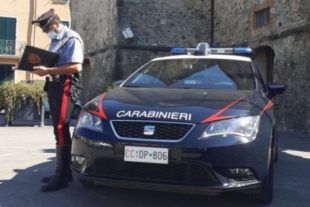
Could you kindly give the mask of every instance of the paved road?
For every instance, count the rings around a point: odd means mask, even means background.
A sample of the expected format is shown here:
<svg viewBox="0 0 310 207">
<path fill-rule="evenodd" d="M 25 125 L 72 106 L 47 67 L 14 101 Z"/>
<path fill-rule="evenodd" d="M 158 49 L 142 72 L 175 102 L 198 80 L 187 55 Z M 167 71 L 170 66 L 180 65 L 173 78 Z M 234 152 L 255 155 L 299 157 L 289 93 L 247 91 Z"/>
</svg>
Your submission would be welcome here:
<svg viewBox="0 0 310 207">
<path fill-rule="evenodd" d="M 261 206 L 252 204 L 246 200 L 244 195 L 231 193 L 226 194 L 214 197 L 210 196 L 203 196 L 135 190 L 99 187 L 101 188 L 89 189 L 82 187 L 75 179 L 70 185 L 70 187 L 57 192 L 45 193 L 39 193 L 41 176 L 42 177 L 53 173 L 55 153 L 55 149 L 51 126 L 39 127 L 20 127 L 0 127 L 0 207 L 50 207 L 54 206 L 61 207 L 80 207 L 84 206 L 101 207 L 157 207 L 176 206 L 203 207 L 207 206 L 226 207 L 244 207 Z M 275 166 L 275 193 L 274 200 L 270 207 L 310 207 L 310 181 L 309 177 L 310 167 L 310 136 L 291 133 L 280 133 L 280 148 L 279 161 Z"/>
</svg>

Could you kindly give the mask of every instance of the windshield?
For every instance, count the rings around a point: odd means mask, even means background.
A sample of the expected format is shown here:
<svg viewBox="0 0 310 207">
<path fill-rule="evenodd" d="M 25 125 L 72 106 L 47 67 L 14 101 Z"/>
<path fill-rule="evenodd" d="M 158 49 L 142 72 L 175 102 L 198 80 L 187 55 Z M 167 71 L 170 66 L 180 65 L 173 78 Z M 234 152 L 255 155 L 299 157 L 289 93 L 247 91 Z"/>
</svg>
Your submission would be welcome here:
<svg viewBox="0 0 310 207">
<path fill-rule="evenodd" d="M 168 88 L 191 88 L 212 89 L 235 90 L 254 90 L 255 86 L 254 77 L 250 62 L 233 60 L 207 59 L 171 59 L 169 60 L 162 60 L 150 62 L 135 73 L 124 83 L 123 87 L 144 87 L 161 88 L 159 87 Z"/>
</svg>

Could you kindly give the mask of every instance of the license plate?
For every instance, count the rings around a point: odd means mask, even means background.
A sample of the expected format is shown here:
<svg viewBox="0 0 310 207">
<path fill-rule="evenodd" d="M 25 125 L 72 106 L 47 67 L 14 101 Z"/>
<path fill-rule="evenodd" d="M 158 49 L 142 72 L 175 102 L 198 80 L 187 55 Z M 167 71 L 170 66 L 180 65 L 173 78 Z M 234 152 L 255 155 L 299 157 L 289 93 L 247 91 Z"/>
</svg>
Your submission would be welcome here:
<svg viewBox="0 0 310 207">
<path fill-rule="evenodd" d="M 149 163 L 164 164 L 168 164 L 168 157 L 169 159 L 168 152 L 168 148 L 160 148 L 146 147 L 126 146 L 125 145 L 124 156 L 124 161 L 135 162 Z"/>
</svg>

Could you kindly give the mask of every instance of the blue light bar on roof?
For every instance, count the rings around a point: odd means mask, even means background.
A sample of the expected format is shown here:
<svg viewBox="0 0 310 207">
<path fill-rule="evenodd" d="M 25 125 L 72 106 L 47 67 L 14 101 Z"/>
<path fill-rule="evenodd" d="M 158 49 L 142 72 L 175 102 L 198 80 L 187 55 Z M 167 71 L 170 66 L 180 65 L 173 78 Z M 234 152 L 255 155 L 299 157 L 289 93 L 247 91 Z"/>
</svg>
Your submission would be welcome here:
<svg viewBox="0 0 310 207">
<path fill-rule="evenodd" d="M 237 47 L 217 48 L 210 48 L 208 43 L 202 42 L 203 43 L 199 43 L 196 48 L 172 48 L 171 52 L 170 53 L 174 55 L 184 54 L 195 55 L 207 55 L 211 53 L 212 54 L 243 54 L 245 55 L 254 54 L 253 50 L 251 48 L 247 47 Z"/>
<path fill-rule="evenodd" d="M 253 52 L 254 51 L 250 48 L 246 47 L 240 47 L 236 48 L 211 48 L 211 54 L 252 54 Z"/>
<path fill-rule="evenodd" d="M 234 53 L 234 49 L 232 48 L 211 48 L 211 54 L 232 54 Z"/>
<path fill-rule="evenodd" d="M 170 53 L 175 55 L 182 54 L 200 55 L 207 55 L 209 52 L 209 44 L 205 42 L 201 42 L 203 43 L 199 43 L 196 48 L 172 48 L 172 51 L 171 49 Z"/>
<path fill-rule="evenodd" d="M 253 52 L 254 51 L 250 48 L 234 48 L 234 53 L 236 53 L 241 54 L 239 53 L 244 54 L 252 54 Z"/>
<path fill-rule="evenodd" d="M 185 48 L 172 48 L 171 52 L 169 53 L 174 54 L 187 54 L 187 49 Z"/>
<path fill-rule="evenodd" d="M 174 55 L 181 54 L 193 54 L 198 50 L 195 48 L 171 48 L 173 49 L 169 52 L 172 54 L 176 54 Z"/>
</svg>

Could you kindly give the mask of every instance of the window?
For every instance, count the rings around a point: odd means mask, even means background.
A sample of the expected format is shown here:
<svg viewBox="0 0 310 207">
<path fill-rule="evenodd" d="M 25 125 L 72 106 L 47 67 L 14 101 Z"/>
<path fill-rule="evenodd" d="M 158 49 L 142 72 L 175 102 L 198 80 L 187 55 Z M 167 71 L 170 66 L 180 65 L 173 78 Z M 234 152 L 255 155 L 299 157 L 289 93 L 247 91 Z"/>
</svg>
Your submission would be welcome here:
<svg viewBox="0 0 310 207">
<path fill-rule="evenodd" d="M 256 69 L 258 73 L 260 83 L 261 83 L 264 94 L 265 93 L 269 92 L 268 91 L 268 89 L 260 72 L 260 71 L 256 65 L 254 63 L 254 66 Z"/>
<path fill-rule="evenodd" d="M 14 18 L 0 17 L 0 54 L 10 55 L 14 55 L 15 53 L 15 47 L 16 29 L 16 18 Z"/>
<path fill-rule="evenodd" d="M 13 66 L 16 66 L 14 65 L 4 64 L 0 64 L 0 85 L 6 81 L 10 81 L 14 80 L 14 72 L 15 71 L 11 70 Z"/>
<path fill-rule="evenodd" d="M 70 28 L 70 22 L 68 21 L 61 21 L 62 24 L 68 26 L 66 27 Z"/>
<path fill-rule="evenodd" d="M 256 15 L 255 14 L 256 18 L 256 27 L 259 27 L 267 24 L 270 23 L 270 8 L 266 8 L 268 9 L 264 9 L 259 11 L 255 13 Z"/>
</svg>

